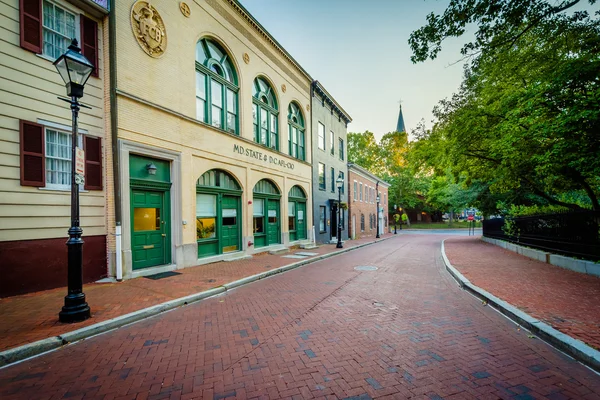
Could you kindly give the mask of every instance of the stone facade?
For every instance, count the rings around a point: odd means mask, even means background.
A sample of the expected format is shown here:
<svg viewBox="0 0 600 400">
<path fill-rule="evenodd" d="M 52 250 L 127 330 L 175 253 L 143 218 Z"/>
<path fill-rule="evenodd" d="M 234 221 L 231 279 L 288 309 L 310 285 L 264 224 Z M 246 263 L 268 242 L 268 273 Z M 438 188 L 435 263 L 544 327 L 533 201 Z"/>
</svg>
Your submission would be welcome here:
<svg viewBox="0 0 600 400">
<path fill-rule="evenodd" d="M 377 214 L 379 215 L 379 231 L 380 235 L 389 231 L 388 210 L 388 189 L 390 185 L 361 167 L 352 163 L 348 163 L 348 183 L 349 187 L 348 196 L 348 209 L 350 221 L 349 228 L 349 234 L 351 239 L 369 237 L 375 237 L 377 233 Z M 379 214 L 377 212 L 377 192 L 380 198 L 379 207 Z"/>
<path fill-rule="evenodd" d="M 344 203 L 348 192 L 347 149 L 347 124 L 351 121 L 350 117 L 324 88 L 320 82 L 314 81 L 311 88 L 312 140 L 312 167 L 313 214 L 315 238 L 317 243 L 327 243 L 331 241 L 337 241 L 338 217 L 338 202 L 339 194 L 335 183 L 341 172 L 344 183 L 341 195 L 342 203 Z M 348 239 L 348 211 L 342 206 L 341 214 L 342 230 L 342 240 Z"/>
</svg>

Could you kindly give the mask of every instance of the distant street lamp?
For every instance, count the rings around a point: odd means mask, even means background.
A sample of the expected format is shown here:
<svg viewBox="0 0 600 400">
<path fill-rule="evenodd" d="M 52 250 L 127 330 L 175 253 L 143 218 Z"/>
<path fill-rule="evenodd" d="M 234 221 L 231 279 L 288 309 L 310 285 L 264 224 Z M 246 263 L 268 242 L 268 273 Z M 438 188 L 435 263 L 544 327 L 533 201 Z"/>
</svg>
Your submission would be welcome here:
<svg viewBox="0 0 600 400">
<path fill-rule="evenodd" d="M 377 207 L 377 211 L 376 215 L 377 219 L 377 224 L 376 228 L 377 228 L 376 238 L 380 238 L 380 228 L 379 221 L 380 203 L 380 198 L 379 193 L 376 198 Z"/>
<path fill-rule="evenodd" d="M 344 184 L 344 180 L 341 173 L 340 173 L 336 181 L 336 186 L 338 189 L 338 220 L 337 241 L 336 248 L 343 248 L 341 237 L 342 226 L 341 221 L 341 192 Z"/>
<path fill-rule="evenodd" d="M 394 234 L 397 234 L 397 218 L 396 218 L 398 215 L 397 209 L 397 205 L 395 203 L 394 206 Z"/>
<path fill-rule="evenodd" d="M 76 156 L 78 127 L 77 122 L 80 106 L 85 106 L 79 103 L 78 99 L 82 97 L 85 85 L 94 68 L 88 59 L 82 54 L 76 39 L 73 39 L 67 51 L 53 63 L 65 83 L 69 99 L 60 99 L 70 103 L 72 114 L 71 176 L 71 226 L 68 231 L 69 237 L 67 242 L 68 252 L 68 293 L 65 297 L 64 305 L 59 315 L 60 322 L 76 322 L 85 320 L 90 317 L 90 309 L 87 303 L 82 289 L 83 281 L 83 272 L 82 268 L 83 258 L 82 250 L 84 242 L 81 237 L 83 232 L 80 226 L 79 203 L 79 184 L 83 183 L 83 177 L 76 174 Z"/>
</svg>

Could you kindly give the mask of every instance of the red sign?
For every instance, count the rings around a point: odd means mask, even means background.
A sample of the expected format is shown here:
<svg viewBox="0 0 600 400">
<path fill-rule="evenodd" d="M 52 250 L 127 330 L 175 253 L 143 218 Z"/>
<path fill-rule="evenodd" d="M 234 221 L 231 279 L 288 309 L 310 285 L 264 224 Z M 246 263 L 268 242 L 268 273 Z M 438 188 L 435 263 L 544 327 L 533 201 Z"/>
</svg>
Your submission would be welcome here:
<svg viewBox="0 0 600 400">
<path fill-rule="evenodd" d="M 473 221 L 474 220 L 474 216 L 473 215 L 469 215 L 467 219 L 469 221 Z"/>
</svg>

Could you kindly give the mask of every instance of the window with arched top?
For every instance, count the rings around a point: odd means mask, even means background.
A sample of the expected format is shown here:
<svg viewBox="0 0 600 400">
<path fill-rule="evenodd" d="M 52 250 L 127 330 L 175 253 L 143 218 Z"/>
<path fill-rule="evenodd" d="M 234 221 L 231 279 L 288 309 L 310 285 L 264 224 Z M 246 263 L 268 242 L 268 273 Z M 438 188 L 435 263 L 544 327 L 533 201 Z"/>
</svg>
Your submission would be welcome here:
<svg viewBox="0 0 600 400">
<path fill-rule="evenodd" d="M 291 156 L 301 160 L 305 160 L 305 128 L 304 119 L 300 108 L 297 104 L 292 102 L 288 108 L 288 119 L 289 141 L 289 153 Z"/>
<path fill-rule="evenodd" d="M 265 146 L 279 150 L 278 110 L 277 100 L 273 88 L 264 78 L 258 77 L 254 80 L 253 89 L 253 119 L 255 139 L 256 142 Z"/>
<path fill-rule="evenodd" d="M 239 89 L 237 75 L 230 56 L 216 43 L 209 39 L 205 38 L 198 41 L 196 47 L 196 119 L 231 133 L 238 134 L 238 95 Z"/>
</svg>

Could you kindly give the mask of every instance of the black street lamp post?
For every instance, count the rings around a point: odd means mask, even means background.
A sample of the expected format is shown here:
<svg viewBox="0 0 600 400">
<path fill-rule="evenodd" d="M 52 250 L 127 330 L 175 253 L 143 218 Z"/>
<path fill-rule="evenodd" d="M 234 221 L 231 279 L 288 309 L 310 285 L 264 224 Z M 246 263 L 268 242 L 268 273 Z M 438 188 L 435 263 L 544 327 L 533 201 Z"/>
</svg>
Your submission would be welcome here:
<svg viewBox="0 0 600 400">
<path fill-rule="evenodd" d="M 60 99 L 69 102 L 72 113 L 71 179 L 71 226 L 68 231 L 69 237 L 67 242 L 68 252 L 68 291 L 62 310 L 59 314 L 59 321 L 68 323 L 86 320 L 90 317 L 90 309 L 87 303 L 82 289 L 83 281 L 82 265 L 83 261 L 83 249 L 82 230 L 80 226 L 79 203 L 79 184 L 83 183 L 83 177 L 76 174 L 76 164 L 78 123 L 77 125 L 78 113 L 81 106 L 86 107 L 78 102 L 79 98 L 83 97 L 83 89 L 94 68 L 87 58 L 81 54 L 81 49 L 77 46 L 77 42 L 74 38 L 67 51 L 53 63 L 66 84 L 67 94 L 71 99 Z"/>
<path fill-rule="evenodd" d="M 338 189 L 338 220 L 337 237 L 337 241 L 336 248 L 343 248 L 341 237 L 342 226 L 341 219 L 341 192 L 344 185 L 344 180 L 341 175 L 341 172 L 336 181 L 336 185 Z"/>
<path fill-rule="evenodd" d="M 379 182 L 377 180 L 376 187 L 376 234 L 376 238 L 380 238 L 380 225 L 379 221 L 380 203 L 380 195 L 378 191 L 378 186 Z"/>
<path fill-rule="evenodd" d="M 395 203 L 394 205 L 394 234 L 397 234 L 397 221 L 396 217 L 398 214 L 397 207 Z"/>
</svg>

